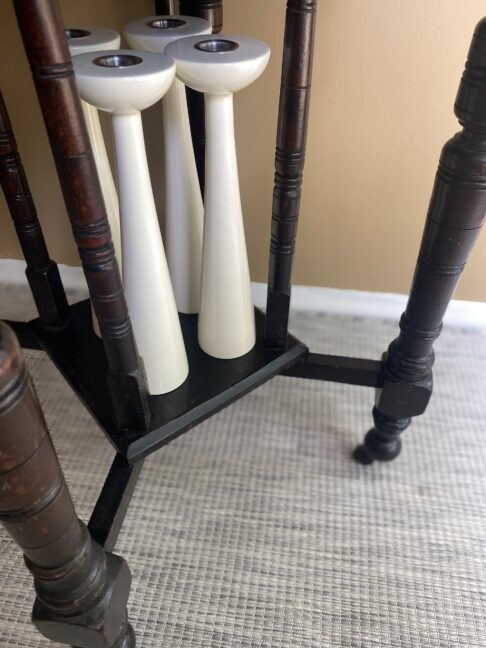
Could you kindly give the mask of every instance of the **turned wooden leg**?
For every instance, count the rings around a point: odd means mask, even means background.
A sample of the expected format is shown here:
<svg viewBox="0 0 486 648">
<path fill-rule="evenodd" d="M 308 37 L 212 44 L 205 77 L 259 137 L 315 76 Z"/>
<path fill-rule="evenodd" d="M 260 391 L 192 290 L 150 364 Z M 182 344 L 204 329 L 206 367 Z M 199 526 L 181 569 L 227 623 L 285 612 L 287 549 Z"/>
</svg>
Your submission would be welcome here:
<svg viewBox="0 0 486 648">
<path fill-rule="evenodd" d="M 155 0 L 155 10 L 157 15 L 173 15 L 177 13 L 176 8 L 177 4 L 176 0 Z"/>
<path fill-rule="evenodd" d="M 305 158 L 308 118 L 310 102 L 313 56 L 317 7 L 317 0 L 287 0 L 284 42 L 275 159 L 275 167 L 269 259 L 268 286 L 265 329 L 265 346 L 270 350 L 281 351 L 287 347 L 287 334 L 290 304 L 293 261 L 300 208 L 301 190 Z"/>
<path fill-rule="evenodd" d="M 134 430 L 147 430 L 150 420 L 150 410 L 145 373 L 138 353 L 113 245 L 102 192 L 81 106 L 58 0 L 13 0 L 26 54 L 29 62 L 63 194 L 93 305 L 99 324 L 108 366 L 107 378 L 118 426 Z"/>
<path fill-rule="evenodd" d="M 0 520 L 5 528 L 22 550 L 27 567 L 32 574 L 37 595 L 32 616 L 33 622 L 39 631 L 49 639 L 83 648 L 134 648 L 135 642 L 134 633 L 127 620 L 126 608 L 131 578 L 128 566 L 122 558 L 106 552 L 92 540 L 85 526 L 77 517 L 36 395 L 26 370 L 17 340 L 9 327 L 0 321 Z"/>
<path fill-rule="evenodd" d="M 69 307 L 56 263 L 50 259 L 20 156 L 17 147 L 6 105 L 0 90 L 0 181 L 27 265 L 26 274 L 39 314 L 41 324 L 51 327 L 62 327 L 69 318 Z"/>
<path fill-rule="evenodd" d="M 400 322 L 400 334 L 391 344 L 384 356 L 384 387 L 377 390 L 376 401 L 373 412 L 374 426 L 367 434 L 363 445 L 358 447 L 353 456 L 362 463 L 369 463 L 375 460 L 385 461 L 393 459 L 400 453 L 401 445 L 399 435 L 411 423 L 411 418 L 424 413 L 432 392 L 433 343 L 440 333 L 444 314 L 484 221 L 486 210 L 486 18 L 476 28 L 455 104 L 455 113 L 463 129 L 445 144 L 441 155 L 408 304 Z"/>
</svg>

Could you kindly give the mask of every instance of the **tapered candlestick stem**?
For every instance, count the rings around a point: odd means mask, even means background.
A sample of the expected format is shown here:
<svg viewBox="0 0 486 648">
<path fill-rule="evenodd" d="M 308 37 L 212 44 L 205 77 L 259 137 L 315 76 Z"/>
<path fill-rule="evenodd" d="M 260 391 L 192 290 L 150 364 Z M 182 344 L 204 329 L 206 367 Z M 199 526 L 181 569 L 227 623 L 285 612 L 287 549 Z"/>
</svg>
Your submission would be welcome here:
<svg viewBox="0 0 486 648">
<path fill-rule="evenodd" d="M 178 310 L 184 313 L 199 313 L 200 301 L 202 246 L 203 226 L 203 207 L 192 145 L 186 98 L 185 86 L 176 78 L 171 87 L 162 100 L 165 144 L 165 239 L 168 263 Z"/>
<path fill-rule="evenodd" d="M 206 118 L 206 172 L 202 286 L 198 334 L 201 347 L 209 354 L 222 358 L 238 357 L 248 352 L 255 344 L 255 326 L 241 205 L 234 134 L 233 111 L 233 94 L 215 95 L 205 94 Z"/>
<path fill-rule="evenodd" d="M 168 269 L 155 208 L 145 150 L 140 112 L 126 114 L 113 114 L 113 125 L 120 203 L 123 263 L 123 280 L 136 340 L 145 365 L 150 394 L 167 393 L 179 386 L 185 379 L 188 373 L 188 366 Z"/>
<path fill-rule="evenodd" d="M 165 154 L 165 210 L 164 217 L 165 235 L 164 239 L 169 269 L 178 311 L 184 313 L 198 313 L 200 304 L 202 244 L 203 217 L 204 211 L 195 162 L 184 85 L 175 78 L 173 83 L 162 99 Z M 124 34 L 132 49 L 163 54 L 171 43 L 191 36 L 207 34 L 211 30 L 207 20 L 180 15 L 176 16 L 158 15 L 135 20 L 124 26 Z"/>
</svg>

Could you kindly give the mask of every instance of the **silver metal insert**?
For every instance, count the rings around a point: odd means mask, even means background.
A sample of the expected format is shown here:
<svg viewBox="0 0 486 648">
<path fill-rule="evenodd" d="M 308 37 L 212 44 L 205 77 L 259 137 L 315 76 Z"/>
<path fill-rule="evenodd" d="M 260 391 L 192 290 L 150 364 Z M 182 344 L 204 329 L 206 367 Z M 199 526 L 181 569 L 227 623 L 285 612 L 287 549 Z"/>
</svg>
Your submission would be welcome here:
<svg viewBox="0 0 486 648">
<path fill-rule="evenodd" d="M 231 51 L 235 50 L 239 48 L 239 44 L 233 41 L 224 39 L 208 39 L 196 43 L 194 47 L 199 50 L 204 52 L 211 53 L 222 53 Z"/>
<path fill-rule="evenodd" d="M 156 29 L 166 30 L 164 29 L 172 29 L 179 28 L 187 24 L 187 21 L 181 19 L 173 18 L 158 18 L 148 23 L 148 27 L 149 26 Z"/>
<path fill-rule="evenodd" d="M 116 54 L 114 55 L 110 55 L 102 56 L 97 58 L 93 61 L 96 65 L 104 67 L 113 67 L 120 68 L 134 66 L 139 64 L 143 62 L 142 58 L 138 56 L 126 54 Z"/>
<path fill-rule="evenodd" d="M 74 39 L 83 38 L 91 35 L 92 32 L 82 29 L 65 29 L 65 34 L 67 39 L 70 40 Z"/>
</svg>

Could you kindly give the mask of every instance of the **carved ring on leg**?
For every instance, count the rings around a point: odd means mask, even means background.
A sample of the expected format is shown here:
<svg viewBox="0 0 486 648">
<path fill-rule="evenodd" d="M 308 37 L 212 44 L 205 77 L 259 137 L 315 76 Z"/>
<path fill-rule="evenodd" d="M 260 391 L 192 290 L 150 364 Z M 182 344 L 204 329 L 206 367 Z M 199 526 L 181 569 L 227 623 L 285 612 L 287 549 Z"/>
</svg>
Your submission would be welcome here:
<svg viewBox="0 0 486 648">
<path fill-rule="evenodd" d="M 377 392 L 374 416 L 375 428 L 368 433 L 365 440 L 366 453 L 361 447 L 355 454 L 355 459 L 368 464 L 370 459 L 389 460 L 399 453 L 398 435 L 408 425 L 410 418 L 422 414 L 426 409 L 432 390 L 433 343 L 440 333 L 443 317 L 486 217 L 486 18 L 476 26 L 454 107 L 455 113 L 463 129 L 448 141 L 442 149 L 409 299 L 400 323 L 400 335 L 391 345 L 384 359 L 384 385 Z"/>
</svg>

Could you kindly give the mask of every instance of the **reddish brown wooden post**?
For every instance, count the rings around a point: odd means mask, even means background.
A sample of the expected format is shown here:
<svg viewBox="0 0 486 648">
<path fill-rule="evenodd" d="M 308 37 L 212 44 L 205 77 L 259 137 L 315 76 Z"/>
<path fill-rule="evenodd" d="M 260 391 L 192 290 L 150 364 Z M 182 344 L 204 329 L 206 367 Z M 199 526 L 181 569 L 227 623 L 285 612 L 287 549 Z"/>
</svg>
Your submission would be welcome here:
<svg viewBox="0 0 486 648">
<path fill-rule="evenodd" d="M 284 350 L 287 343 L 287 332 L 290 301 L 292 268 L 300 205 L 301 188 L 305 154 L 308 114 L 309 109 L 317 0 L 288 0 L 287 5 L 277 136 L 271 234 L 265 338 L 265 344 L 269 349 Z"/>
<path fill-rule="evenodd" d="M 192 138 L 198 176 L 202 194 L 204 197 L 205 171 L 205 118 L 204 95 L 190 88 L 186 88 Z M 179 14 L 199 17 L 208 20 L 212 26 L 213 33 L 220 33 L 223 26 L 223 4 L 222 0 L 179 0 Z"/>
<path fill-rule="evenodd" d="M 51 327 L 63 327 L 69 316 L 69 309 L 57 265 L 49 256 L 25 173 L 17 147 L 6 106 L 0 90 L 0 181 L 27 265 L 26 275 L 43 325 Z"/>
<path fill-rule="evenodd" d="M 222 31 L 223 21 L 223 0 L 179 0 L 179 13 L 182 15 L 196 16 L 208 20 L 212 26 L 213 30 L 213 33 L 219 33 Z"/>
<path fill-rule="evenodd" d="M 33 576 L 37 596 L 33 612 L 33 622 L 41 633 L 51 640 L 86 648 L 132 648 L 136 645 L 133 631 L 128 623 L 126 608 L 131 578 L 127 563 L 116 555 L 104 552 L 100 546 L 92 541 L 86 528 L 77 517 L 33 387 L 30 381 L 14 334 L 8 326 L 0 321 L 0 521 L 24 554 L 26 564 Z"/>
<path fill-rule="evenodd" d="M 178 4 L 177 0 L 156 0 L 155 5 L 155 10 L 157 15 L 172 15 L 176 14 L 178 10 L 176 5 Z"/>
<path fill-rule="evenodd" d="M 366 435 L 364 445 L 357 448 L 355 458 L 362 463 L 391 460 L 399 454 L 401 447 L 400 433 L 411 423 L 411 417 L 424 413 L 432 392 L 432 366 L 434 361 L 433 342 L 440 334 L 444 314 L 485 219 L 486 211 L 486 17 L 477 25 L 455 103 L 455 113 L 463 129 L 445 144 L 441 155 L 408 304 L 400 322 L 400 334 L 391 344 L 384 356 L 385 380 L 383 388 L 378 390 L 373 415 L 375 425 Z"/>
<path fill-rule="evenodd" d="M 60 12 L 58 0 L 13 0 L 26 52 L 30 63 L 38 97 L 43 114 L 68 212 L 103 340 L 109 368 L 109 380 L 119 424 L 125 428 L 147 429 L 149 417 L 147 390 L 144 373 L 141 369 L 114 250 L 97 173 L 85 125 Z"/>
</svg>

